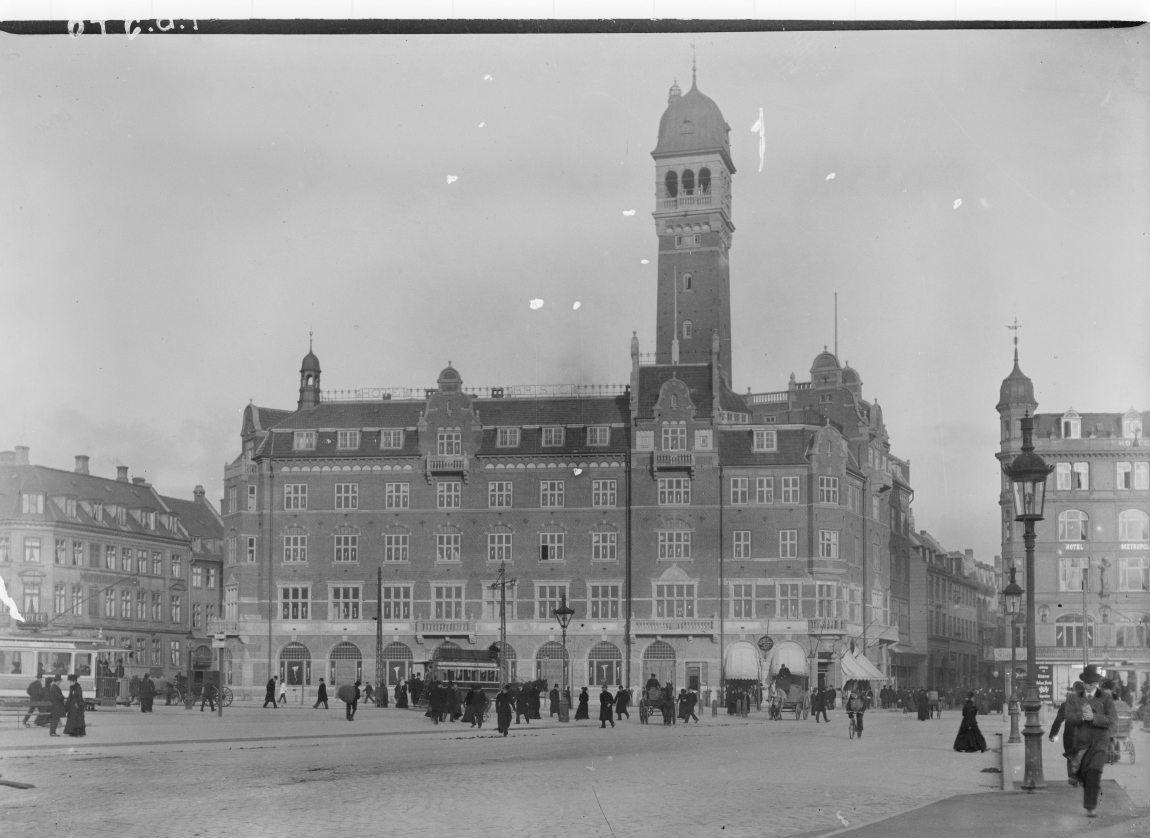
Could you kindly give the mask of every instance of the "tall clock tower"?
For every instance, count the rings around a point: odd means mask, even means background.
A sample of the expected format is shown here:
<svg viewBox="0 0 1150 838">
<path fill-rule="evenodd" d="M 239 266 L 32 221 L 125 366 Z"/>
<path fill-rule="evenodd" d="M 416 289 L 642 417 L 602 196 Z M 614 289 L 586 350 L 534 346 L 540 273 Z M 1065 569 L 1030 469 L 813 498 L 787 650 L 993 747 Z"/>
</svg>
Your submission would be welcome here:
<svg viewBox="0 0 1150 838">
<path fill-rule="evenodd" d="M 712 355 L 712 334 L 718 337 L 720 372 L 731 387 L 731 326 L 728 254 L 734 229 L 731 210 L 731 182 L 735 169 L 730 154 L 729 127 L 715 102 L 698 90 L 693 69 L 691 89 L 684 95 L 676 82 L 669 90 L 668 104 L 660 122 L 658 142 L 652 154 L 656 168 L 656 207 L 653 214 L 659 243 L 656 354 L 658 364 L 684 364 L 709 363 Z"/>
</svg>

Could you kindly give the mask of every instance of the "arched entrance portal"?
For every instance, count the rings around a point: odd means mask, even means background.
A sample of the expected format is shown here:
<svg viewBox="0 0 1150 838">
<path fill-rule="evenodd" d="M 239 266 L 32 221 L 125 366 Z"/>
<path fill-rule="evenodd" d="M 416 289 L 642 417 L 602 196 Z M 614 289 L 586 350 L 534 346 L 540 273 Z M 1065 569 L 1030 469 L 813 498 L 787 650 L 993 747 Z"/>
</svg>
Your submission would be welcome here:
<svg viewBox="0 0 1150 838">
<path fill-rule="evenodd" d="M 617 646 L 610 642 L 604 641 L 596 644 L 591 650 L 588 656 L 588 672 L 587 682 L 588 686 L 617 685 L 622 684 L 622 656 Z"/>
<path fill-rule="evenodd" d="M 329 683 L 333 685 L 350 684 L 356 681 L 363 681 L 362 655 L 358 647 L 349 642 L 341 642 L 334 647 L 329 656 Z"/>
<path fill-rule="evenodd" d="M 546 681 L 548 687 L 562 683 L 563 675 L 564 650 L 560 643 L 553 641 L 549 641 L 542 646 L 536 656 L 536 678 Z"/>
<path fill-rule="evenodd" d="M 657 640 L 646 647 L 643 653 L 643 670 L 640 677 L 644 685 L 653 674 L 658 679 L 661 685 L 670 684 L 674 685 L 676 672 L 676 658 L 673 648 L 666 642 Z"/>
<path fill-rule="evenodd" d="M 383 648 L 381 656 L 385 673 L 386 683 L 390 686 L 394 686 L 405 681 L 410 677 L 413 658 L 413 654 L 410 648 L 405 644 L 393 641 Z"/>
</svg>

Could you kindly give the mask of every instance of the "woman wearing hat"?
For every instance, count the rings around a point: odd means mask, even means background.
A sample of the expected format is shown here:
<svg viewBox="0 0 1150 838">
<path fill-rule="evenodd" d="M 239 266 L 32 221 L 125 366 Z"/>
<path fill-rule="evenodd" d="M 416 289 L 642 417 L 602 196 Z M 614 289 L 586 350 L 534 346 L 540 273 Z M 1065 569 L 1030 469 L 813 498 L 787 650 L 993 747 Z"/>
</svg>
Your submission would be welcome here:
<svg viewBox="0 0 1150 838">
<path fill-rule="evenodd" d="M 1095 665 L 1087 665 L 1078 679 L 1085 687 L 1080 697 L 1076 692 L 1067 698 L 1065 715 L 1067 722 L 1077 725 L 1074 744 L 1075 752 L 1071 766 L 1083 788 L 1084 809 L 1087 817 L 1095 817 L 1103 768 L 1108 763 L 1110 729 L 1115 718 L 1114 703 L 1109 693 L 1098 688 L 1101 676 Z"/>
<path fill-rule="evenodd" d="M 76 674 L 70 674 L 67 679 L 70 683 L 69 692 L 65 702 L 66 721 L 64 730 L 64 734 L 76 737 L 85 735 L 86 731 L 85 706 L 82 689 L 80 685 Z"/>
</svg>

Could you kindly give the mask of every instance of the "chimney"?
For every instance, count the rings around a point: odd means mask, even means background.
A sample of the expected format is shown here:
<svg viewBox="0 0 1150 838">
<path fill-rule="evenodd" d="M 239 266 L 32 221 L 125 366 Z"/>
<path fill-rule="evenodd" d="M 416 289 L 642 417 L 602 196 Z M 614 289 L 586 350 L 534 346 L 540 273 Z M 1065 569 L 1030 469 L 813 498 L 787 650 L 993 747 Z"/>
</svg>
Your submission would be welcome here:
<svg viewBox="0 0 1150 838">
<path fill-rule="evenodd" d="M 29 465 L 29 450 L 28 446 L 15 446 L 15 465 Z"/>
<path fill-rule="evenodd" d="M 974 552 L 972 548 L 965 548 L 964 555 L 968 558 L 973 559 Z"/>
<path fill-rule="evenodd" d="M 129 478 L 128 476 L 129 466 L 117 466 L 117 481 L 128 482 Z"/>
<path fill-rule="evenodd" d="M 75 466 L 74 471 L 78 474 L 89 475 L 89 455 L 75 455 Z"/>
<path fill-rule="evenodd" d="M 195 502 L 200 503 L 204 502 L 205 496 L 205 488 L 201 485 L 196 485 L 193 491 L 193 494 Z"/>
</svg>

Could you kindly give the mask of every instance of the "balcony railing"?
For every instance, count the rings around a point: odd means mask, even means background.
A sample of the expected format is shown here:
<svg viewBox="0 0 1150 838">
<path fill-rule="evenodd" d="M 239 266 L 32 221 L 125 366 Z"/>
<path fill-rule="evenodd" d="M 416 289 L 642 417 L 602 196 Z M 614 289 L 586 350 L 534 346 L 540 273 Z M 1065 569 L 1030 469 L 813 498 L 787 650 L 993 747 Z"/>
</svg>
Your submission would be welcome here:
<svg viewBox="0 0 1150 838">
<path fill-rule="evenodd" d="M 662 619 L 632 619 L 632 633 L 637 636 L 642 635 L 714 635 L 716 631 L 714 618 L 666 618 Z"/>
<path fill-rule="evenodd" d="M 465 474 L 468 469 L 468 459 L 466 455 L 428 455 L 426 459 L 426 470 L 428 474 Z"/>
<path fill-rule="evenodd" d="M 813 619 L 808 619 L 808 634 L 818 636 L 841 636 L 846 634 L 846 620 L 841 618 L 817 618 Z"/>
<path fill-rule="evenodd" d="M 653 469 L 658 470 L 670 470 L 693 469 L 695 464 L 693 451 L 658 451 L 653 453 Z"/>
<path fill-rule="evenodd" d="M 660 211 L 671 211 L 695 207 L 728 206 L 722 194 L 712 191 L 687 195 L 683 194 L 673 197 L 660 197 L 658 206 Z"/>
<path fill-rule="evenodd" d="M 218 634 L 220 633 L 232 635 L 236 635 L 240 634 L 239 621 L 234 619 L 230 620 L 221 618 L 213 618 L 206 621 L 206 629 L 209 634 Z"/>
<path fill-rule="evenodd" d="M 225 468 L 225 480 L 229 480 L 236 477 L 250 476 L 256 474 L 257 468 L 255 463 L 248 461 L 242 461 Z"/>
<path fill-rule="evenodd" d="M 421 636 L 443 637 L 462 636 L 473 637 L 476 633 L 476 621 L 471 619 L 455 620 L 432 619 L 428 620 L 415 620 L 415 634 Z"/>
</svg>

